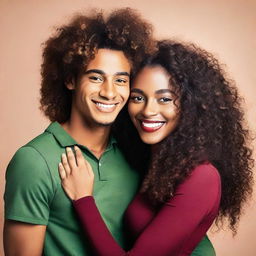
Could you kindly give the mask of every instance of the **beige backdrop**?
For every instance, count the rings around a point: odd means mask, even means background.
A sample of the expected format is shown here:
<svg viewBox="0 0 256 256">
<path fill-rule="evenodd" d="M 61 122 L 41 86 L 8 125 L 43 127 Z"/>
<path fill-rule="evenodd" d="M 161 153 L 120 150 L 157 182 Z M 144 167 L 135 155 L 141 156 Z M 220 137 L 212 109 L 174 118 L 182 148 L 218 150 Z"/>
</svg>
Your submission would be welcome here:
<svg viewBox="0 0 256 256">
<path fill-rule="evenodd" d="M 5 168 L 16 149 L 41 132 L 47 126 L 48 122 L 38 110 L 40 79 L 41 44 L 51 33 L 55 26 L 67 21 L 72 13 L 94 7 L 105 9 L 127 6 L 138 9 L 155 27 L 156 32 L 159 37 L 173 37 L 194 42 L 214 53 L 223 63 L 227 64 L 227 70 L 237 83 L 241 93 L 245 99 L 245 108 L 251 131 L 256 129 L 256 107 L 253 103 L 256 91 L 255 87 L 256 77 L 255 73 L 256 55 L 256 0 L 250 0 L 165 0 L 111 0 L 107 1 L 97 0 L 0 0 L 0 118 L 0 131 L 1 139 L 0 154 L 1 158 L 0 181 L 0 193 L 3 194 Z M 218 256 L 256 256 L 256 245 L 255 241 L 256 233 L 256 214 L 255 199 L 245 210 L 245 214 L 241 219 L 238 234 L 234 239 L 228 230 L 210 234 Z M 0 209 L 0 228 L 2 228 L 3 220 L 3 204 L 1 200 Z M 3 255 L 2 244 L 0 250 L 0 255 Z"/>
</svg>

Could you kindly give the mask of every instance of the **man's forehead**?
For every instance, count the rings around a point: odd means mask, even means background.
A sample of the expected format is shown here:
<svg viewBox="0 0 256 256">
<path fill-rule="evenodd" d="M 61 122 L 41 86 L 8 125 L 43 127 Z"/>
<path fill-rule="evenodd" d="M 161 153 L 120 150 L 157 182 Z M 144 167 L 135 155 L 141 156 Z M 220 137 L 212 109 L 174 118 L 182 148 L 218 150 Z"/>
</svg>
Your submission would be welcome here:
<svg viewBox="0 0 256 256">
<path fill-rule="evenodd" d="M 99 49 L 95 54 L 94 58 L 90 61 L 89 62 L 85 70 L 85 73 L 91 72 L 91 70 L 98 71 L 97 73 L 103 72 L 106 74 L 114 74 L 122 72 L 130 73 L 131 67 L 131 65 L 128 59 L 124 54 L 122 51 L 109 49 Z"/>
</svg>

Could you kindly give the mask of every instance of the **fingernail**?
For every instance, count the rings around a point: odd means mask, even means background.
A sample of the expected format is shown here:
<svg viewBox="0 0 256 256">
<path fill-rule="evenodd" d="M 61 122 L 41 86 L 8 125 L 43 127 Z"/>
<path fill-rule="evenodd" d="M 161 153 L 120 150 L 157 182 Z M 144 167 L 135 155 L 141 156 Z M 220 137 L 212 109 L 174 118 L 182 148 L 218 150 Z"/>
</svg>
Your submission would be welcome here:
<svg viewBox="0 0 256 256">
<path fill-rule="evenodd" d="M 79 150 L 79 147 L 78 146 L 74 146 L 75 151 L 76 150 Z"/>
<path fill-rule="evenodd" d="M 65 149 L 70 152 L 72 150 L 70 149 L 72 148 L 68 147 Z"/>
<path fill-rule="evenodd" d="M 66 154 L 64 153 L 62 153 L 62 158 L 65 158 L 66 156 Z"/>
</svg>

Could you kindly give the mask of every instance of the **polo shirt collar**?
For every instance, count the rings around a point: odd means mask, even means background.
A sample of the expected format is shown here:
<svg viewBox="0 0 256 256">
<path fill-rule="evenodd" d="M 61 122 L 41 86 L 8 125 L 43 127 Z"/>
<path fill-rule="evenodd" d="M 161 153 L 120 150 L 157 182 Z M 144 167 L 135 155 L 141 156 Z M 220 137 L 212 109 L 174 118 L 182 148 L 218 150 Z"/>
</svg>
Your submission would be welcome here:
<svg viewBox="0 0 256 256">
<path fill-rule="evenodd" d="M 70 146 L 79 145 L 84 147 L 84 146 L 77 143 L 63 128 L 58 122 L 52 122 L 45 131 L 51 133 L 60 144 L 62 147 L 66 147 Z M 112 145 L 117 144 L 117 142 L 115 138 L 111 135 L 110 138 L 109 143 L 107 147 L 108 150 Z"/>
</svg>

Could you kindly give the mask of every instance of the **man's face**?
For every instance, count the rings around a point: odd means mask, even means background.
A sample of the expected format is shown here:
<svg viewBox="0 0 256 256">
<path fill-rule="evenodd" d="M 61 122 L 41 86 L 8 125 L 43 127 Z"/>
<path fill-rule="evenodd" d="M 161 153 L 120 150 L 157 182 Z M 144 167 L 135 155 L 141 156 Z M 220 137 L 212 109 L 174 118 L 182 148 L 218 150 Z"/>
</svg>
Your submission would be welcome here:
<svg viewBox="0 0 256 256">
<path fill-rule="evenodd" d="M 128 60 L 122 51 L 106 49 L 99 49 L 95 55 L 94 59 L 90 61 L 84 73 L 78 80 L 74 88 L 72 85 L 68 85 L 68 89 L 74 89 L 72 109 L 72 114 L 84 121 L 88 125 L 92 127 L 97 126 L 107 126 L 112 124 L 115 120 L 118 114 L 124 106 L 128 99 L 130 90 L 130 74 L 131 66 Z"/>
</svg>

